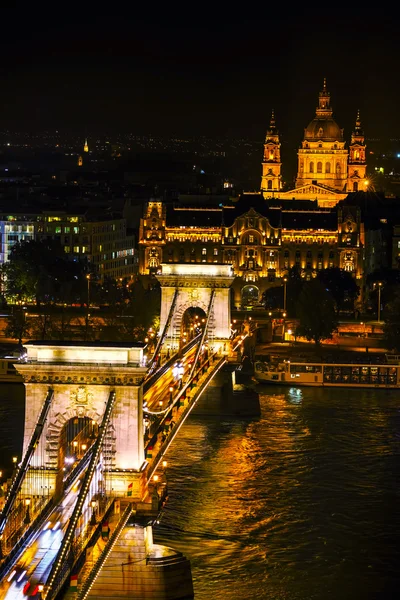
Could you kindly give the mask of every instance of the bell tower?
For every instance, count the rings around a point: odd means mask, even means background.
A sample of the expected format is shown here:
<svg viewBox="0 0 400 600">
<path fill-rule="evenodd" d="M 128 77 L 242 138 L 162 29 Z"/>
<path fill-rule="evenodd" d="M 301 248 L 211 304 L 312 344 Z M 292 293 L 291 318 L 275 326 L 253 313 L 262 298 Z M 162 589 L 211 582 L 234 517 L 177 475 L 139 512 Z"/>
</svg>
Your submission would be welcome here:
<svg viewBox="0 0 400 600">
<path fill-rule="evenodd" d="M 274 111 L 272 110 L 271 120 L 266 135 L 264 146 L 264 151 L 262 167 L 261 192 L 264 198 L 269 198 L 273 196 L 282 189 L 281 172 L 280 142 L 278 132 L 275 125 Z"/>
<path fill-rule="evenodd" d="M 367 167 L 366 162 L 366 149 L 364 132 L 361 127 L 360 114 L 358 110 L 355 126 L 351 136 L 351 142 L 349 148 L 348 177 L 348 190 L 353 192 L 360 191 L 366 191 L 366 187 L 367 183 L 366 178 L 366 171 Z"/>
</svg>

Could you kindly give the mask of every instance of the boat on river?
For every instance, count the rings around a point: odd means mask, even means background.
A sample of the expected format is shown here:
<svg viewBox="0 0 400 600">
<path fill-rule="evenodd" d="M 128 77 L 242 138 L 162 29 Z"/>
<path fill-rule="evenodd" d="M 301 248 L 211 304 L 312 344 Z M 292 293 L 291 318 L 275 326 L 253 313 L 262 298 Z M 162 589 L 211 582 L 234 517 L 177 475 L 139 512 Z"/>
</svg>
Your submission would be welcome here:
<svg viewBox="0 0 400 600">
<path fill-rule="evenodd" d="M 275 364 L 257 361 L 254 370 L 254 379 L 259 383 L 296 386 L 331 387 L 355 387 L 374 388 L 395 389 L 400 388 L 400 365 L 386 363 L 382 364 L 342 363 L 295 362 L 285 361 Z"/>
</svg>

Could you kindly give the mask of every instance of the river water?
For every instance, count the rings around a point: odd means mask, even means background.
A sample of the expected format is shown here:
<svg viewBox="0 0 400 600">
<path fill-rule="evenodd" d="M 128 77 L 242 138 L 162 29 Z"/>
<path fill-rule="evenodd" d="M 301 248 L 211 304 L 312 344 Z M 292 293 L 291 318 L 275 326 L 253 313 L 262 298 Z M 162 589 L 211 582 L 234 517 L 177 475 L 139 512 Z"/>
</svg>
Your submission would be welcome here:
<svg viewBox="0 0 400 600">
<path fill-rule="evenodd" d="M 196 600 L 326 600 L 388 600 L 399 597 L 400 521 L 400 393 L 392 391 L 308 388 L 298 389 L 260 386 L 261 417 L 251 419 L 207 419 L 192 412 L 168 452 L 169 499 L 154 534 L 155 541 L 181 550 L 191 561 Z M 0 384 L 1 469 L 22 447 L 23 393 L 20 387 Z"/>
</svg>

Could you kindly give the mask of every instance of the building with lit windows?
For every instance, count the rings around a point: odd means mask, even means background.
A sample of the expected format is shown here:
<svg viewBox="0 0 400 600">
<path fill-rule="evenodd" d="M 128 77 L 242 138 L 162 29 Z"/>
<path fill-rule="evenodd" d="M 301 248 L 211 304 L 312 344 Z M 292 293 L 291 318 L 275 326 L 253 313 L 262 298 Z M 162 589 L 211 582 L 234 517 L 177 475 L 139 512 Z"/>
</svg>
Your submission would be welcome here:
<svg viewBox="0 0 400 600">
<path fill-rule="evenodd" d="M 73 213 L 57 210 L 43 210 L 39 212 L 6 214 L 0 215 L 1 254 L 0 259 L 1 263 L 7 262 L 13 245 L 18 242 L 30 239 L 42 240 L 51 239 L 58 240 L 70 260 L 79 260 L 88 264 L 90 268 L 98 273 L 101 281 L 107 276 L 116 279 L 134 277 L 137 272 L 137 255 L 135 249 L 135 236 L 128 231 L 126 219 L 118 214 L 94 211 L 86 208 L 81 210 L 75 209 Z"/>
<path fill-rule="evenodd" d="M 0 214 L 0 264 L 8 262 L 12 248 L 16 243 L 33 239 L 35 235 L 35 215 L 22 215 Z"/>
<path fill-rule="evenodd" d="M 315 116 L 304 131 L 304 137 L 298 152 L 298 168 L 295 188 L 287 191 L 282 191 L 280 140 L 273 111 L 265 139 L 262 165 L 261 192 L 265 200 L 278 197 L 282 200 L 316 200 L 319 207 L 332 207 L 345 198 L 349 192 L 368 191 L 365 136 L 361 126 L 360 115 L 358 111 L 348 150 L 343 131 L 333 118 L 333 112 L 330 102 L 330 96 L 324 79 L 323 87 L 319 94 L 318 103 Z"/>
<path fill-rule="evenodd" d="M 236 277 L 232 285 L 234 306 L 247 305 L 250 287 L 251 303 L 258 304 L 264 291 L 272 286 L 280 285 L 291 267 L 297 267 L 305 280 L 315 277 L 318 271 L 330 267 L 340 267 L 354 274 L 357 279 L 362 279 L 363 261 L 364 233 L 360 209 L 354 206 L 341 205 L 322 210 L 315 201 L 267 202 L 258 194 L 244 194 L 236 204 L 222 207 L 192 207 L 166 204 L 157 200 L 152 200 L 146 205 L 139 232 L 139 274 L 148 275 L 157 273 L 162 263 L 204 263 L 231 264 Z"/>
</svg>

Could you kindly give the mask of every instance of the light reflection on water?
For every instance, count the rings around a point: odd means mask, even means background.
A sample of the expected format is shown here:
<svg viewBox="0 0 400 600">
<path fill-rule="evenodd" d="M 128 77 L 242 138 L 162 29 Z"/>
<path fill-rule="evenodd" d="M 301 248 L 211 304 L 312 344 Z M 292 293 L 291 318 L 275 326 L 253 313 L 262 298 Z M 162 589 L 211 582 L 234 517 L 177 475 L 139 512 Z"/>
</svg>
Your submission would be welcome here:
<svg viewBox="0 0 400 600">
<path fill-rule="evenodd" d="M 262 412 L 261 418 L 244 420 L 203 419 L 192 413 L 180 431 L 168 453 L 169 499 L 159 527 L 154 532 L 155 541 L 164 543 L 182 551 L 191 561 L 196 600 L 249 600 L 254 598 L 272 600 L 390 600 L 398 596 L 400 545 L 400 396 L 398 392 L 304 388 L 275 388 L 259 387 Z M 21 452 L 24 413 L 23 386 L 0 384 L 0 412 L 1 468 L 11 463 L 11 457 Z"/>
<path fill-rule="evenodd" d="M 191 560 L 196 600 L 221 599 L 247 600 L 252 598 L 309 600 L 314 599 L 372 600 L 392 598 L 400 581 L 398 574 L 399 547 L 400 401 L 398 392 L 359 390 L 303 389 L 260 387 L 262 416 L 254 420 L 209 420 L 191 415 L 168 452 L 169 499 L 159 527 L 155 529 L 155 539 L 182 551 Z"/>
</svg>

